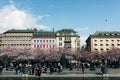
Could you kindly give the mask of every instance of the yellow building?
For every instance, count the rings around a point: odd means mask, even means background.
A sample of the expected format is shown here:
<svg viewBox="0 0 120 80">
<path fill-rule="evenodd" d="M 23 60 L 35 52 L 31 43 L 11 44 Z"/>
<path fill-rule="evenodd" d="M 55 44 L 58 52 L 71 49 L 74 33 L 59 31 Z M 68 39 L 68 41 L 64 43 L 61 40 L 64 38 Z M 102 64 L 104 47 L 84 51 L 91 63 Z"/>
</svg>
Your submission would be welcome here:
<svg viewBox="0 0 120 80">
<path fill-rule="evenodd" d="M 87 45 L 87 50 L 93 52 L 105 52 L 110 50 L 114 48 L 120 48 L 120 32 L 114 31 L 110 31 L 112 32 L 97 32 L 92 35 L 90 35 L 86 41 Z"/>
<path fill-rule="evenodd" d="M 34 31 L 35 30 L 28 30 L 30 29 L 24 30 L 19 30 L 11 29 L 13 30 L 9 30 L 5 32 L 0 35 L 0 47 L 3 48 L 9 47 L 12 48 L 31 48 L 31 39 L 33 35 Z"/>
</svg>

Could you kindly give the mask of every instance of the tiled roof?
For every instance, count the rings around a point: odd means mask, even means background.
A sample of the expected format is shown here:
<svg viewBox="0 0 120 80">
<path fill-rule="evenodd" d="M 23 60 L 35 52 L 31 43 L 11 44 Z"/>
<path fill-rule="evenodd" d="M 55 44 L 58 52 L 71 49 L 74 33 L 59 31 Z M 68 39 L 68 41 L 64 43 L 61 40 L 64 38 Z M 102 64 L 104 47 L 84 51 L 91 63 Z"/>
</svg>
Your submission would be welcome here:
<svg viewBox="0 0 120 80">
<path fill-rule="evenodd" d="M 20 30 L 14 29 L 10 30 L 9 30 L 3 33 L 33 33 L 34 31 L 33 30 L 29 30 L 29 29 L 24 30 L 18 29 Z"/>
<path fill-rule="evenodd" d="M 90 37 L 103 38 L 120 38 L 120 32 L 118 31 L 107 31 L 101 32 L 99 31 L 98 33 L 98 31 L 92 35 L 90 35 Z"/>
<path fill-rule="evenodd" d="M 60 35 L 56 35 L 58 36 L 79 36 L 79 34 L 75 31 L 72 29 L 61 29 L 63 30 L 59 30 L 55 33 Z"/>
<path fill-rule="evenodd" d="M 33 36 L 34 38 L 47 37 L 55 37 L 55 33 L 51 31 L 40 31 L 36 32 Z"/>
</svg>

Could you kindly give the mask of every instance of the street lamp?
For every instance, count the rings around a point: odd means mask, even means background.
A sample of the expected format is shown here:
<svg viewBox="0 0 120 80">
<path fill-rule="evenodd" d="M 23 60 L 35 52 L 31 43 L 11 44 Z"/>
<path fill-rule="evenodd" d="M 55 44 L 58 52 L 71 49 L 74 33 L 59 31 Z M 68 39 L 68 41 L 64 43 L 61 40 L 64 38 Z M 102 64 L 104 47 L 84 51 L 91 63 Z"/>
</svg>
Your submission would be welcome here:
<svg viewBox="0 0 120 80">
<path fill-rule="evenodd" d="M 77 43 L 76 45 L 77 41 L 77 37 L 75 40 L 75 51 L 76 53 L 76 49 L 77 45 L 76 47 Z"/>
</svg>

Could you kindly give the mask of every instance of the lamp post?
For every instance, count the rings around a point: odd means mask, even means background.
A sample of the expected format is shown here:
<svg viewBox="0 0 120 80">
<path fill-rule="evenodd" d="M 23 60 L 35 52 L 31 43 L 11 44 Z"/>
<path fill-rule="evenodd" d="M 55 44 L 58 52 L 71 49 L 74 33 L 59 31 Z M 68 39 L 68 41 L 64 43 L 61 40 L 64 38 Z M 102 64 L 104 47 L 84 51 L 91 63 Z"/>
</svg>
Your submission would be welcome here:
<svg viewBox="0 0 120 80">
<path fill-rule="evenodd" d="M 77 42 L 77 39 L 75 39 L 75 52 L 76 52 L 77 43 L 76 45 Z"/>
</svg>

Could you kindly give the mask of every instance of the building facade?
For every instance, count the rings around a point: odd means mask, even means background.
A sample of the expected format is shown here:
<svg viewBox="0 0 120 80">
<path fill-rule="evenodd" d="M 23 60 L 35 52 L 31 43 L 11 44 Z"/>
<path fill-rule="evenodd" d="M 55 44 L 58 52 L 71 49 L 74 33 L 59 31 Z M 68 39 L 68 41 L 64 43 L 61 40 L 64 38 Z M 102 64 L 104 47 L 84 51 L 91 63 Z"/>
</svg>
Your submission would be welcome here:
<svg viewBox="0 0 120 80">
<path fill-rule="evenodd" d="M 78 33 L 72 29 L 61 29 L 63 30 L 58 30 L 56 33 L 56 43 L 58 48 L 69 48 L 73 50 L 73 51 L 77 51 L 80 50 L 80 37 Z"/>
<path fill-rule="evenodd" d="M 9 30 L 5 32 L 0 35 L 0 47 L 3 48 L 8 48 L 6 47 L 15 48 L 31 48 L 31 39 L 33 35 L 33 32 L 35 31 L 31 30 L 19 30 L 11 29 L 13 30 Z"/>
<path fill-rule="evenodd" d="M 90 35 L 86 41 L 87 45 L 87 48 L 86 49 L 92 52 L 105 52 L 110 50 L 114 48 L 120 48 L 120 32 L 115 31 L 111 32 L 113 31 L 109 32 L 97 32 L 92 35 Z"/>
<path fill-rule="evenodd" d="M 6 47 L 15 48 L 30 48 L 35 49 L 37 48 L 47 50 L 45 49 L 58 48 L 68 48 L 72 50 L 76 51 L 80 50 L 80 37 L 78 33 L 72 29 L 65 29 L 59 30 L 56 32 L 53 31 L 55 30 L 51 31 L 45 31 L 41 30 L 37 31 L 37 29 L 31 29 L 21 30 L 11 29 L 13 30 L 9 30 L 1 34 L 0 35 L 0 48 L 8 48 Z"/>
<path fill-rule="evenodd" d="M 42 31 L 38 31 L 33 35 L 32 42 L 32 49 L 40 49 L 44 50 L 51 49 L 56 47 L 56 41 L 55 32 L 53 31 L 44 31 L 40 30 Z"/>
</svg>

